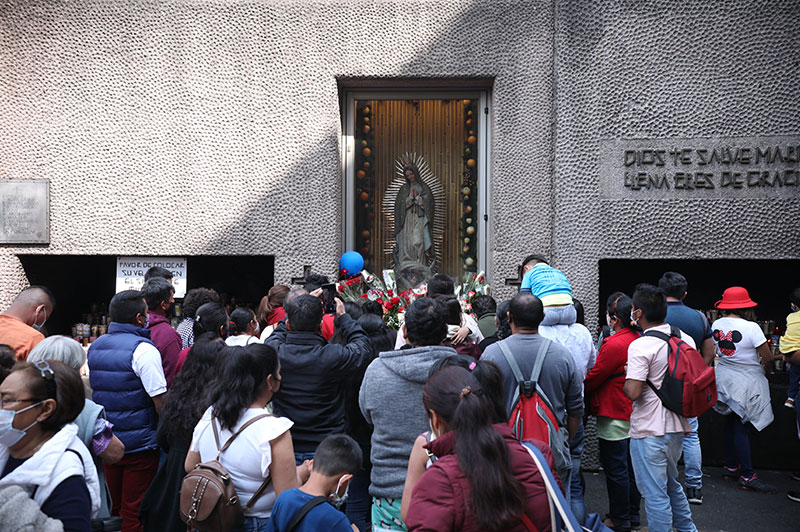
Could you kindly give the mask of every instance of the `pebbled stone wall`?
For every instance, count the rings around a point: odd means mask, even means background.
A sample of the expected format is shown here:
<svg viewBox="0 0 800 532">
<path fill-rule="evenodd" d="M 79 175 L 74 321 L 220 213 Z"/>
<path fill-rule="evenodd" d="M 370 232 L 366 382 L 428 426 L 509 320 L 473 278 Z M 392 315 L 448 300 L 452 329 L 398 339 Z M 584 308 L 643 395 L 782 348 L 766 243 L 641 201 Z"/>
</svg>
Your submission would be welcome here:
<svg viewBox="0 0 800 532">
<path fill-rule="evenodd" d="M 275 254 L 276 282 L 301 274 L 304 263 L 331 273 L 342 247 L 341 114 L 337 79 L 369 79 L 406 81 L 492 79 L 489 274 L 500 297 L 513 293 L 501 281 L 515 275 L 518 259 L 532 250 L 546 253 L 566 271 L 591 320 L 596 314 L 599 258 L 800 257 L 800 238 L 791 223 L 800 211 L 798 197 L 725 200 L 603 200 L 598 190 L 599 139 L 784 135 L 797 134 L 800 121 L 798 70 L 800 3 L 796 1 L 736 0 L 713 2 L 490 0 L 332 0 L 212 1 L 76 0 L 69 2 L 3 2 L 0 9 L 0 179 L 51 179 L 51 244 L 46 246 L 0 246 L 0 304 L 4 305 L 26 282 L 16 253 L 154 255 Z"/>
<path fill-rule="evenodd" d="M 154 255 L 235 254 L 275 254 L 276 282 L 302 274 L 302 265 L 333 273 L 342 247 L 341 119 L 337 78 L 418 79 L 431 78 L 493 78 L 492 200 L 499 207 L 491 214 L 493 231 L 491 272 L 495 281 L 511 275 L 522 249 L 549 249 L 551 225 L 553 6 L 547 1 L 338 1 L 97 1 L 0 3 L 0 153 L 1 179 L 51 179 L 51 245 L 0 248 L 0 303 L 6 303 L 26 281 L 16 253 Z M 530 195 L 517 194 L 522 181 Z"/>
<path fill-rule="evenodd" d="M 556 122 L 554 180 L 555 184 L 553 248 L 556 263 L 564 268 L 577 294 L 584 299 L 588 324 L 597 317 L 598 261 L 603 258 L 748 258 L 759 259 L 800 258 L 800 237 L 795 220 L 800 212 L 800 187 L 789 193 L 753 194 L 752 198 L 697 194 L 694 198 L 615 199 L 603 199 L 598 186 L 601 139 L 633 139 L 751 137 L 754 142 L 767 135 L 800 135 L 800 64 L 796 57 L 800 44 L 800 3 L 796 1 L 751 1 L 701 2 L 682 0 L 667 3 L 647 0 L 640 2 L 594 0 L 581 3 L 580 11 L 571 2 L 556 2 L 555 33 L 555 66 Z"/>
</svg>

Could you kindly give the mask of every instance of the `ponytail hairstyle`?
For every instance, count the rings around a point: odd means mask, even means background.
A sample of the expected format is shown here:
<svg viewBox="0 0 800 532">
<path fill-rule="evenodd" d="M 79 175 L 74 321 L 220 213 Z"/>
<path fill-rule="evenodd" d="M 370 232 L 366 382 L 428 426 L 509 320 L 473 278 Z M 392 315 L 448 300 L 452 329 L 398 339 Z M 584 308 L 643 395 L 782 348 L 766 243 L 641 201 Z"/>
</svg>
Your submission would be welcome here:
<svg viewBox="0 0 800 532">
<path fill-rule="evenodd" d="M 212 399 L 213 414 L 219 421 L 222 428 L 231 429 L 236 425 L 244 409 L 248 408 L 263 390 L 266 386 L 268 376 L 272 376 L 276 381 L 279 367 L 278 357 L 274 349 L 266 344 L 252 343 L 244 347 L 225 346 L 220 353 L 221 365 L 221 371 Z"/>
<path fill-rule="evenodd" d="M 204 333 L 212 333 L 216 336 L 223 338 L 227 337 L 228 323 L 228 315 L 225 307 L 218 303 L 210 302 L 202 305 L 198 308 L 194 318 L 193 331 L 195 338 L 199 337 Z M 223 332 L 221 333 L 221 327 Z"/>
<path fill-rule="evenodd" d="M 241 334 L 246 333 L 248 326 L 253 319 L 255 319 L 255 313 L 250 308 L 244 307 L 238 307 L 230 314 L 229 328 L 229 335 L 234 336 Z"/>
<path fill-rule="evenodd" d="M 472 500 L 465 503 L 477 521 L 478 529 L 493 531 L 508 530 L 518 525 L 525 508 L 525 490 L 521 483 L 514 475 L 510 465 L 510 451 L 502 436 L 492 428 L 492 407 L 485 397 L 480 383 L 467 369 L 456 367 L 446 367 L 428 379 L 423 390 L 423 403 L 426 411 L 432 411 L 442 418 L 454 434 L 454 448 L 460 470 L 465 474 L 472 487 Z"/>
<path fill-rule="evenodd" d="M 607 312 L 610 317 L 620 319 L 625 325 L 628 328 L 635 331 L 640 331 L 639 327 L 633 322 L 630 319 L 632 308 L 632 299 L 622 292 L 616 292 L 607 299 Z"/>
<path fill-rule="evenodd" d="M 288 286 L 284 285 L 274 285 L 269 291 L 267 295 L 263 297 L 256 312 L 256 315 L 261 325 L 262 329 L 266 326 L 270 317 L 277 308 L 284 306 L 286 298 L 290 290 Z"/>
<path fill-rule="evenodd" d="M 445 367 L 458 366 L 470 371 L 480 384 L 484 395 L 492 407 L 491 423 L 495 424 L 507 423 L 508 419 L 505 402 L 504 381 L 504 376 L 498 365 L 488 360 L 475 360 L 472 356 L 456 354 L 437 359 L 430 368 L 429 378 Z"/>
</svg>

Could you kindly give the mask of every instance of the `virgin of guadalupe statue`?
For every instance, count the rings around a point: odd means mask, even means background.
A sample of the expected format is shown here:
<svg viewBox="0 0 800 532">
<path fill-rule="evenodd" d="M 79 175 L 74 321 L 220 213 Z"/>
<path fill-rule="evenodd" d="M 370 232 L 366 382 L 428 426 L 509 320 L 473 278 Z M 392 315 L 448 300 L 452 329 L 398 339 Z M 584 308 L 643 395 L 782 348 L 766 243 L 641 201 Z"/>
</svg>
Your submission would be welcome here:
<svg viewBox="0 0 800 532">
<path fill-rule="evenodd" d="M 420 179 L 418 170 L 411 166 L 405 166 L 402 171 L 406 181 L 400 188 L 396 197 L 394 209 L 395 237 L 396 246 L 394 252 L 394 261 L 396 270 L 401 271 L 411 268 L 416 269 L 428 270 L 434 256 L 432 231 L 435 214 L 435 203 L 433 195 L 429 187 Z"/>
</svg>

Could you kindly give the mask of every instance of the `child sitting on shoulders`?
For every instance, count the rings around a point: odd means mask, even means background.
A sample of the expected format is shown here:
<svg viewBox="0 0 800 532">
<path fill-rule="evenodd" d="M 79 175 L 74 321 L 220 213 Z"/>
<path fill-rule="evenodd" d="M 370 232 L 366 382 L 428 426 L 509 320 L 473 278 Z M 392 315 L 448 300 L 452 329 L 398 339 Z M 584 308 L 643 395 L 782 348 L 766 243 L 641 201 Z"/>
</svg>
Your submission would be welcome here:
<svg viewBox="0 0 800 532">
<path fill-rule="evenodd" d="M 358 530 L 339 509 L 347 497 L 348 486 L 354 475 L 362 466 L 362 453 L 360 447 L 351 437 L 344 434 L 332 434 L 325 438 L 317 447 L 309 480 L 301 487 L 284 491 L 277 499 L 273 508 L 266 532 L 311 532 L 322 530 L 334 532 L 350 532 Z"/>
</svg>

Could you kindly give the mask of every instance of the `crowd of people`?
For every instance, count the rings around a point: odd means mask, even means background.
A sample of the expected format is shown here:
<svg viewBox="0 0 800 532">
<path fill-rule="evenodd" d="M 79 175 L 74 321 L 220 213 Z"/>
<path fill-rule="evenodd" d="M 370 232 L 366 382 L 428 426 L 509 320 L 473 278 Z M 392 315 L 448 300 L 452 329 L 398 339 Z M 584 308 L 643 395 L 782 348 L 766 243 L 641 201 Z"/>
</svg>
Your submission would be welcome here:
<svg viewBox="0 0 800 532">
<path fill-rule="evenodd" d="M 474 297 L 471 314 L 461 308 L 452 278 L 438 273 L 427 281 L 427 293 L 409 305 L 399 332 L 385 326 L 382 305 L 368 298 L 346 303 L 337 298 L 331 313 L 322 304 L 323 275 L 307 275 L 303 287 L 274 286 L 255 309 L 241 307 L 228 311 L 216 291 L 197 287 L 186 293 L 177 330 L 167 320 L 175 293 L 169 270 L 151 268 L 142 289 L 118 292 L 109 303 L 109 329 L 86 350 L 72 338 L 42 335 L 40 330 L 55 308 L 55 296 L 44 286 L 23 289 L 0 317 L 0 530 L 207 530 L 214 515 L 238 531 L 551 531 L 551 494 L 526 442 L 541 452 L 578 523 L 597 518 L 587 512 L 581 469 L 587 415 L 594 416 L 609 504 L 600 527 L 623 532 L 641 527 L 644 507 L 649 531 L 696 532 L 689 504 L 703 504 L 702 466 L 697 417 L 684 417 L 664 400 L 664 380 L 675 346 L 715 367 L 717 398 L 714 410 L 724 417 L 724 477 L 751 491 L 773 493 L 777 490 L 759 478 L 751 461 L 749 435 L 774 421 L 766 373 L 776 357 L 791 363 L 789 408 L 800 398 L 800 288 L 790 295 L 791 311 L 776 355 L 753 315 L 756 305 L 744 287 L 729 287 L 715 305 L 721 316 L 713 322 L 683 303 L 689 288 L 682 274 L 667 271 L 655 284 L 639 284 L 633 294 L 613 293 L 603 308 L 607 322 L 597 343 L 583 323 L 583 311 L 566 276 L 540 255 L 524 259 L 519 294 L 498 303 L 488 295 Z M 205 492 L 214 481 L 223 482 L 231 508 L 206 504 Z M 677 465 L 682 455 L 686 467 L 682 484 Z M 88 382 L 79 372 L 88 363 Z"/>
</svg>

